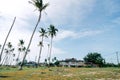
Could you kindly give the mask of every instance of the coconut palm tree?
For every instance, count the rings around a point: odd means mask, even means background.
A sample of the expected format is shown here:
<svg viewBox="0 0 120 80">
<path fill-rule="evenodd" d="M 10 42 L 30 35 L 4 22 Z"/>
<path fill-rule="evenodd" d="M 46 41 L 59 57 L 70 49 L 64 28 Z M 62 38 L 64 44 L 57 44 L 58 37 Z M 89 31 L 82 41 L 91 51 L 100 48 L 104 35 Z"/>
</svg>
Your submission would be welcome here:
<svg viewBox="0 0 120 80">
<path fill-rule="evenodd" d="M 19 40 L 18 47 L 18 52 L 19 50 L 18 56 L 16 60 L 18 63 L 19 59 L 20 53 L 24 51 L 23 48 L 24 50 L 24 41 L 23 40 Z"/>
<path fill-rule="evenodd" d="M 6 65 L 10 65 L 13 53 L 14 49 L 10 41 L 9 43 L 8 41 L 7 48 L 5 48 L 5 52 L 6 54 L 3 60 L 2 65 L 4 61 Z"/>
<path fill-rule="evenodd" d="M 19 70 L 22 70 L 23 63 L 25 59 L 30 46 L 35 32 L 39 23 L 40 23 L 41 15 L 42 11 L 46 9 L 46 8 L 49 4 L 48 3 L 44 4 L 43 5 L 43 1 L 41 0 L 31 0 L 33 1 L 29 1 L 29 3 L 33 4 L 39 12 L 39 15 L 38 20 L 36 24 L 32 34 L 28 45 L 26 49 L 26 51 L 20 66 L 19 65 Z"/>
<path fill-rule="evenodd" d="M 6 64 L 7 63 L 6 60 L 7 62 L 9 52 L 8 49 L 5 49 L 5 55 L 1 64 L 2 65 Z"/>
<path fill-rule="evenodd" d="M 11 31 L 14 25 L 16 18 L 15 16 L 12 24 L 6 37 L 3 45 L 1 50 L 0 57 L 0 63 L 1 61 L 1 60 L 4 49 L 6 43 Z"/>
<path fill-rule="evenodd" d="M 43 44 L 44 37 L 47 37 L 47 31 L 45 29 L 41 28 L 40 27 L 39 34 L 40 32 L 41 41 L 39 43 L 40 48 L 38 60 L 38 66 L 40 61 L 41 55 Z"/>
<path fill-rule="evenodd" d="M 13 47 L 12 43 L 10 42 L 9 41 L 7 45 L 9 54 L 8 55 L 9 59 L 8 57 L 8 65 L 12 65 L 11 64 L 13 57 L 13 52 L 15 49 Z"/>
<path fill-rule="evenodd" d="M 51 38 L 51 40 L 50 50 L 49 61 L 49 65 L 50 67 L 50 62 L 52 49 L 52 45 L 53 37 L 56 36 L 56 32 L 58 32 L 58 31 L 57 27 L 56 29 L 54 25 L 50 25 L 50 27 L 48 29 L 48 33 Z"/>
</svg>

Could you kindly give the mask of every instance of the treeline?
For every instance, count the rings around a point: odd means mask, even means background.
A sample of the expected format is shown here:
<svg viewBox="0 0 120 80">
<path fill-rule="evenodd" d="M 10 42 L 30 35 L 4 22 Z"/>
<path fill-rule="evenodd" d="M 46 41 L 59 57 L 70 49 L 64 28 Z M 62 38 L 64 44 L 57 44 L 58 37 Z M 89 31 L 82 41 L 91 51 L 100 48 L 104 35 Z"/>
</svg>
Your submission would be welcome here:
<svg viewBox="0 0 120 80">
<path fill-rule="evenodd" d="M 119 62 L 118 64 L 112 63 L 107 63 L 105 59 L 102 57 L 100 53 L 96 52 L 92 53 L 89 53 L 83 58 L 86 64 L 87 63 L 95 64 L 99 67 L 119 67 L 120 66 Z"/>
</svg>

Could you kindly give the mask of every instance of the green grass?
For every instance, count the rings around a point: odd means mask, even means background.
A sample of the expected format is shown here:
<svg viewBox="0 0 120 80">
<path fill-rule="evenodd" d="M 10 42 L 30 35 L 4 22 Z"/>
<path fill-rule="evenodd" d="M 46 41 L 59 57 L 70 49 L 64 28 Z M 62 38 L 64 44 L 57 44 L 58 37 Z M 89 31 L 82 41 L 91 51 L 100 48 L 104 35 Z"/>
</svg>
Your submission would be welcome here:
<svg viewBox="0 0 120 80">
<path fill-rule="evenodd" d="M 24 70 L 20 71 L 17 70 L 17 68 L 8 68 L 10 69 L 5 68 L 1 67 L 3 68 L 0 68 L 0 80 L 120 80 L 120 68 L 65 68 L 61 67 L 45 68 L 44 67 L 38 68 L 24 68 Z"/>
</svg>

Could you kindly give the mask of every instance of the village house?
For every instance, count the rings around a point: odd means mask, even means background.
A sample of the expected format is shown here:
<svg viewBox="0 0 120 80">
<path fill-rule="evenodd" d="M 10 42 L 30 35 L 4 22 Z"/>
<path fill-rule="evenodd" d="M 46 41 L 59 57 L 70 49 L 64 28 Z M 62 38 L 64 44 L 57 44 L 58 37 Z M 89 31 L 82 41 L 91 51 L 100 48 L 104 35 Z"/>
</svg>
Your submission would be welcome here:
<svg viewBox="0 0 120 80">
<path fill-rule="evenodd" d="M 83 60 L 78 60 L 74 58 L 70 58 L 68 59 L 67 59 L 59 61 L 60 66 L 73 67 L 81 67 L 85 66 L 85 64 Z"/>
</svg>

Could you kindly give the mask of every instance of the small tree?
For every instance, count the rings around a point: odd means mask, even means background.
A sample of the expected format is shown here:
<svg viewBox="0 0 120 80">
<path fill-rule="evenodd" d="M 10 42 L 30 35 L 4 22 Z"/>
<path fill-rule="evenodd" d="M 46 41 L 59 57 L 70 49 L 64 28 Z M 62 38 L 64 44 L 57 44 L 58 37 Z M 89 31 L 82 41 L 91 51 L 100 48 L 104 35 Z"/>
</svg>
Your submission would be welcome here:
<svg viewBox="0 0 120 80">
<path fill-rule="evenodd" d="M 49 65 L 47 63 L 47 59 L 45 59 L 44 62 L 45 66 Z"/>
<path fill-rule="evenodd" d="M 59 62 L 57 58 L 55 56 L 52 60 L 52 61 L 54 65 L 55 66 L 59 66 Z"/>
<path fill-rule="evenodd" d="M 84 57 L 84 61 L 87 63 L 91 63 L 96 64 L 101 67 L 101 65 L 102 67 L 105 61 L 102 57 L 100 53 L 94 52 L 96 53 L 89 53 Z"/>
</svg>

